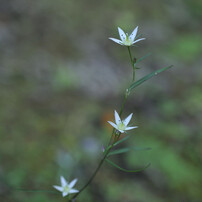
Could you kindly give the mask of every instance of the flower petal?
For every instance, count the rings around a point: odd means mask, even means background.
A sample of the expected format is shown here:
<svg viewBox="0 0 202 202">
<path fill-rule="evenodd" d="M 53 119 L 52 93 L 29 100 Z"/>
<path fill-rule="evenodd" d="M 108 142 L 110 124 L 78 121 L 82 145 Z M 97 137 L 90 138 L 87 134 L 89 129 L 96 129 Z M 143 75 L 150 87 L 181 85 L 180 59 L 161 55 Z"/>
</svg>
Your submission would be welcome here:
<svg viewBox="0 0 202 202">
<path fill-rule="evenodd" d="M 114 123 L 110 121 L 107 122 L 113 126 L 113 127 L 117 129 L 117 125 Z"/>
<path fill-rule="evenodd" d="M 133 126 L 135 127 L 126 127 L 125 131 L 126 130 L 130 130 L 136 128 L 138 128 L 138 126 Z"/>
<path fill-rule="evenodd" d="M 71 181 L 68 186 L 69 186 L 69 187 L 71 190 L 72 186 L 73 188 L 76 183 L 78 179 L 75 179 Z"/>
<path fill-rule="evenodd" d="M 120 131 L 121 133 L 125 133 L 124 132 L 123 130 L 117 130 Z"/>
<path fill-rule="evenodd" d="M 115 43 L 119 43 L 117 44 L 123 45 L 122 41 L 114 38 L 108 38 L 111 40 L 115 42 Z"/>
<path fill-rule="evenodd" d="M 121 120 L 119 115 L 115 109 L 115 121 L 117 125 L 121 123 Z"/>
<path fill-rule="evenodd" d="M 62 175 L 60 178 L 61 179 L 61 183 L 62 187 L 66 186 L 68 183 Z"/>
<path fill-rule="evenodd" d="M 55 185 L 53 185 L 54 188 L 61 192 L 63 192 L 63 187 Z"/>
<path fill-rule="evenodd" d="M 64 197 L 68 195 L 68 192 L 63 192 L 62 195 Z"/>
<path fill-rule="evenodd" d="M 133 113 L 131 113 L 128 117 L 123 120 L 123 123 L 126 127 L 130 121 L 132 117 Z"/>
<path fill-rule="evenodd" d="M 124 31 L 120 28 L 118 26 L 118 30 L 119 34 L 121 40 L 124 41 L 126 40 L 126 35 Z"/>
<path fill-rule="evenodd" d="M 129 38 L 131 41 L 135 41 L 134 40 L 137 34 L 138 28 L 138 26 L 137 26 L 130 35 Z"/>
<path fill-rule="evenodd" d="M 69 193 L 78 193 L 79 191 L 75 189 L 70 189 Z"/>
<path fill-rule="evenodd" d="M 138 42 L 139 41 L 147 39 L 145 38 L 140 38 L 142 39 L 138 39 L 133 42 L 133 44 Z"/>
</svg>

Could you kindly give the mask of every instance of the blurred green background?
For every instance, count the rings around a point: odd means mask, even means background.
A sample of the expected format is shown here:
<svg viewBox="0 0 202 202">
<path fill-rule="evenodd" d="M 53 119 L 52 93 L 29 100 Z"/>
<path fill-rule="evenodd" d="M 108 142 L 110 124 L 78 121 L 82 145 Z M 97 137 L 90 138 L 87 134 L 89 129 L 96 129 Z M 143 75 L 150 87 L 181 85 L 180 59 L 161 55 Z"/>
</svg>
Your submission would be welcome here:
<svg viewBox="0 0 202 202">
<path fill-rule="evenodd" d="M 110 41 L 108 37 L 118 38 L 117 25 L 130 33 L 138 24 L 139 30 L 147 40 L 138 43 L 136 47 L 131 50 L 137 59 L 151 51 L 152 55 L 139 64 L 141 69 L 137 71 L 137 79 L 157 69 L 173 64 L 174 68 L 161 74 L 138 87 L 134 93 L 128 99 L 123 117 L 134 111 L 135 124 L 140 127 L 130 132 L 132 136 L 129 141 L 120 146 L 152 147 L 152 150 L 135 152 L 117 156 L 112 160 L 125 168 L 133 169 L 142 167 L 151 161 L 151 166 L 143 172 L 134 174 L 125 173 L 105 164 L 91 185 L 79 196 L 78 201 L 93 202 L 202 202 L 202 149 L 201 145 L 202 137 L 201 133 L 202 97 L 201 91 L 202 83 L 202 42 L 201 33 L 202 1 L 198 0 L 124 0 L 104 0 L 100 1 L 86 0 L 0 0 L 0 7 L 0 188 L 0 202 L 45 202 L 66 201 L 60 194 L 42 193 L 32 193 L 17 191 L 17 188 L 53 190 L 52 185 L 60 183 L 58 176 L 62 175 L 70 180 L 79 178 L 76 188 L 81 187 L 92 173 L 97 165 L 102 152 L 102 146 L 107 143 L 112 129 L 106 121 L 113 120 L 113 109 L 119 110 L 121 105 L 125 87 L 129 85 L 132 78 L 130 62 L 126 47 L 121 46 Z"/>
</svg>

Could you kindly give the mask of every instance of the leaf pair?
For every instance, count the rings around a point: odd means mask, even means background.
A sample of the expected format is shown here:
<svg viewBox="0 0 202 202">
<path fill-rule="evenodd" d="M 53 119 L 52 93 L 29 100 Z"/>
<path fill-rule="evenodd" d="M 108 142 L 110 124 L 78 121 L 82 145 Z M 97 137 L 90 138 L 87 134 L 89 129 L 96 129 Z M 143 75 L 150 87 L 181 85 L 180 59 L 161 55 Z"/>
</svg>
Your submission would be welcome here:
<svg viewBox="0 0 202 202">
<path fill-rule="evenodd" d="M 151 148 L 139 148 L 133 147 L 135 148 L 123 148 L 115 150 L 111 152 L 108 152 L 110 153 L 106 156 L 108 157 L 110 156 L 119 154 L 129 152 L 131 150 L 137 151 L 144 150 L 148 150 Z M 122 168 L 113 162 L 112 161 L 111 162 L 108 158 L 104 160 L 113 166 L 119 169 L 120 170 L 127 172 L 139 172 L 147 168 L 147 166 L 148 168 L 150 164 L 149 164 L 143 168 L 134 170 L 130 170 Z M 120 140 L 113 144 L 115 145 L 112 146 L 116 146 L 121 143 L 127 140 L 130 136 L 128 136 L 124 137 L 124 138 Z"/>
<path fill-rule="evenodd" d="M 111 162 L 108 158 L 104 160 L 113 166 L 119 169 L 120 170 L 127 172 L 139 172 L 144 170 L 151 165 L 150 164 L 150 163 L 143 168 L 134 170 L 130 170 L 123 168 L 119 166 L 113 162 L 112 161 Z M 107 156 L 108 157 L 112 155 L 120 154 L 123 153 L 127 152 L 131 150 L 130 148 L 123 148 L 121 149 L 115 150 L 109 153 Z M 150 150 L 150 148 L 133 148 L 133 150 Z"/>
</svg>

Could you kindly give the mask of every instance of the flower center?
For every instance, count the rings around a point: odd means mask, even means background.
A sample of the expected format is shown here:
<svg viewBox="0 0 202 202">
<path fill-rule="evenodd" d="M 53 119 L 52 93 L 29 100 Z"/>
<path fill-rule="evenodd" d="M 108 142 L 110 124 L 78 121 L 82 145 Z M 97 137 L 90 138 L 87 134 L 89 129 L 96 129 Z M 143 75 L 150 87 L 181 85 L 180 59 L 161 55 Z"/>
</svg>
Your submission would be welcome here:
<svg viewBox="0 0 202 202">
<path fill-rule="evenodd" d="M 128 46 L 132 45 L 132 42 L 129 38 L 129 36 L 127 32 L 126 34 L 126 38 L 123 42 L 124 45 Z"/>
<path fill-rule="evenodd" d="M 118 123 L 117 129 L 118 127 L 118 130 L 125 130 L 126 128 L 126 127 L 123 123 L 122 121 L 119 125 Z"/>
<path fill-rule="evenodd" d="M 63 187 L 63 192 L 64 192 L 68 193 L 70 189 L 68 186 L 69 185 L 67 185 Z"/>
</svg>

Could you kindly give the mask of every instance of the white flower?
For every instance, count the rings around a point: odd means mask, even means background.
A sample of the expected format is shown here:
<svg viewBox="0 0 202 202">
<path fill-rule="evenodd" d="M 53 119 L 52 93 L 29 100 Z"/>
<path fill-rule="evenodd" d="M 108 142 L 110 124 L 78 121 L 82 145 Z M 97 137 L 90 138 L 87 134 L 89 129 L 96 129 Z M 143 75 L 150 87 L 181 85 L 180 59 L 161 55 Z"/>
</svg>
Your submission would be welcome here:
<svg viewBox="0 0 202 202">
<path fill-rule="evenodd" d="M 61 186 L 54 185 L 53 187 L 59 191 L 62 192 L 62 196 L 64 197 L 68 195 L 68 194 L 80 192 L 78 190 L 74 189 L 72 189 L 75 184 L 76 184 L 77 180 L 77 179 L 72 180 L 70 183 L 67 182 L 63 176 L 60 177 L 61 181 Z"/>
<path fill-rule="evenodd" d="M 118 30 L 120 37 L 121 40 L 113 38 L 108 38 L 111 40 L 121 45 L 128 46 L 130 46 L 138 42 L 138 41 L 145 40 L 145 38 L 142 38 L 135 40 L 137 34 L 138 28 L 138 26 L 137 26 L 130 35 L 129 37 L 128 33 L 125 33 L 122 29 L 118 27 Z"/>
<path fill-rule="evenodd" d="M 131 127 L 127 127 L 127 126 L 130 121 L 132 117 L 133 113 L 132 113 L 126 118 L 122 121 L 119 116 L 117 112 L 116 111 L 115 109 L 115 120 L 116 124 L 110 121 L 107 122 L 110 124 L 115 128 L 122 133 L 123 133 L 127 130 L 131 130 L 132 129 L 137 128 L 137 126 Z"/>
</svg>

